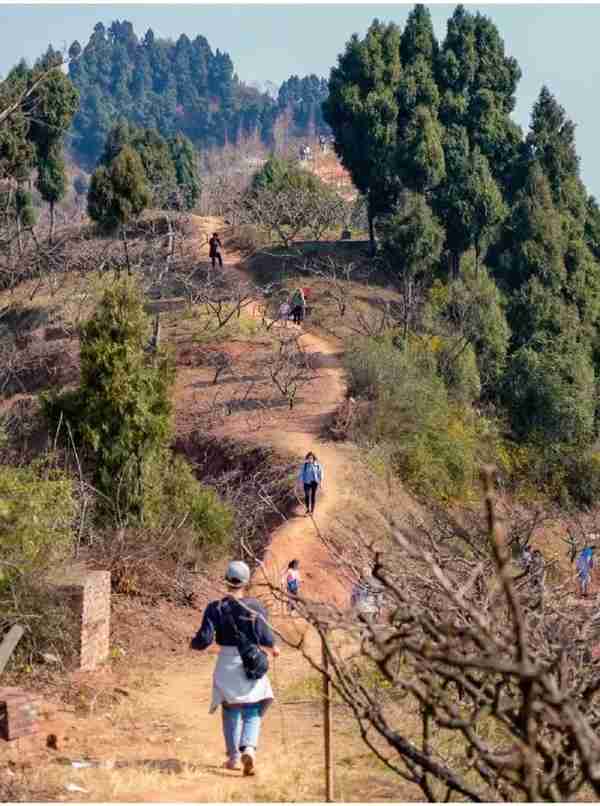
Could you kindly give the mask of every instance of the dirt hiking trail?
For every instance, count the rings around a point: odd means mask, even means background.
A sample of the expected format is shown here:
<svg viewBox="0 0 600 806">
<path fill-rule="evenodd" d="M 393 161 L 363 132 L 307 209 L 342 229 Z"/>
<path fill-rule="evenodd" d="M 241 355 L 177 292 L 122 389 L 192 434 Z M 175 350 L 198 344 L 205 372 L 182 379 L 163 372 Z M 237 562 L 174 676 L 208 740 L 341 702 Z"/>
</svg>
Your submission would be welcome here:
<svg viewBox="0 0 600 806">
<path fill-rule="evenodd" d="M 126 760 L 127 765 L 147 759 L 175 759 L 184 767 L 173 775 L 131 767 L 120 769 L 88 769 L 56 768 L 63 791 L 67 781 L 82 787 L 86 794 L 66 796 L 72 800 L 172 801 L 316 801 L 324 799 L 321 710 L 319 700 L 319 677 L 299 653 L 284 647 L 280 658 L 271 662 L 271 680 L 277 697 L 263 724 L 255 777 L 243 778 L 241 772 L 221 769 L 225 756 L 220 713 L 208 715 L 216 650 L 193 654 L 172 637 L 146 661 L 150 668 L 129 668 L 125 674 L 130 693 L 112 715 L 97 713 L 82 720 L 62 718 L 53 726 L 64 747 L 64 754 L 73 759 L 90 757 L 102 761 Z M 303 331 L 300 342 L 311 355 L 317 378 L 294 412 L 279 415 L 256 434 L 233 434 L 224 427 L 215 431 L 216 436 L 243 437 L 298 456 L 298 471 L 307 451 L 315 451 L 324 468 L 324 490 L 318 494 L 314 522 L 324 532 L 353 492 L 345 449 L 319 441 L 324 424 L 346 395 L 340 344 Z M 345 604 L 349 595 L 310 517 L 305 517 L 302 503 L 273 534 L 264 562 L 264 571 L 255 573 L 255 593 L 265 595 L 264 574 L 277 586 L 290 559 L 300 559 L 304 593 L 311 598 Z M 336 707 L 333 714 L 336 734 L 343 749 L 338 750 L 337 800 L 398 799 L 398 781 L 373 766 L 373 759 L 360 740 L 351 717 Z M 271 613 L 275 628 L 294 638 L 307 629 L 300 619 L 285 617 L 274 608 Z M 196 219 L 200 252 L 206 254 L 205 233 L 218 229 L 218 220 Z M 178 617 L 190 634 L 199 626 L 201 613 L 192 611 Z M 243 271 L 240 255 L 224 252 L 226 268 Z M 311 656 L 318 658 L 319 644 L 314 635 L 305 634 Z"/>
<path fill-rule="evenodd" d="M 345 456 L 335 445 L 320 442 L 320 435 L 328 420 L 344 399 L 346 387 L 341 362 L 342 344 L 334 339 L 326 340 L 314 334 L 301 331 L 300 344 L 309 355 L 316 377 L 308 392 L 302 392 L 303 401 L 290 412 L 286 411 L 268 426 L 253 434 L 232 431 L 230 426 L 214 429 L 215 436 L 236 437 L 270 446 L 277 451 L 292 453 L 298 457 L 298 469 L 309 450 L 315 452 L 324 469 L 324 483 L 317 496 L 314 520 L 318 529 L 325 530 L 330 519 L 342 505 L 345 478 Z M 335 567 L 316 531 L 310 517 L 303 517 L 304 507 L 301 501 L 291 517 L 273 533 L 270 545 L 265 557 L 265 572 L 271 584 L 279 585 L 284 570 L 291 559 L 300 559 L 304 594 L 312 599 L 332 601 L 342 606 L 347 600 L 349 593 L 335 574 Z M 208 233 L 219 227 L 216 219 L 201 219 L 194 217 L 201 257 L 208 253 L 205 243 Z M 224 270 L 233 270 L 247 278 L 239 252 L 224 251 Z M 258 573 L 255 580 L 258 593 L 264 587 L 264 574 Z M 260 318 L 259 310 L 252 307 L 249 312 Z M 299 484 L 298 495 L 303 496 Z M 286 327 L 296 327 L 290 323 Z"/>
</svg>

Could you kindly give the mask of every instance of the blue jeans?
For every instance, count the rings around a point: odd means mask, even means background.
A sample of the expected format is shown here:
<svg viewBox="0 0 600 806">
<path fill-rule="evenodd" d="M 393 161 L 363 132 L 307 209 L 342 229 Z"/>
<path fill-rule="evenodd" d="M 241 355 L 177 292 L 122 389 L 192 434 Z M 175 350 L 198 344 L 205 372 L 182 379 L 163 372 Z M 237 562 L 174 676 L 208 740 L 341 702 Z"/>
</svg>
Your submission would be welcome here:
<svg viewBox="0 0 600 806">
<path fill-rule="evenodd" d="M 236 759 L 248 747 L 257 748 L 262 716 L 262 703 L 248 703 L 239 705 L 223 707 L 222 712 L 223 732 L 225 740 L 227 753 L 230 759 Z"/>
</svg>

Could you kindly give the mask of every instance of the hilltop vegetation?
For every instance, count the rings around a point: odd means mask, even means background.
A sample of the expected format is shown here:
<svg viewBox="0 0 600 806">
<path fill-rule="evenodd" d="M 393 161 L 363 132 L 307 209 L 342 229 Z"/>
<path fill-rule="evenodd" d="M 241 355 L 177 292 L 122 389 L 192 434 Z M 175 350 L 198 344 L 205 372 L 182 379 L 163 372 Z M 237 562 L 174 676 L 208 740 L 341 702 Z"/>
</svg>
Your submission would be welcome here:
<svg viewBox="0 0 600 806">
<path fill-rule="evenodd" d="M 109 131 L 120 117 L 137 127 L 156 130 L 166 139 L 182 133 L 199 149 L 236 143 L 243 138 L 255 138 L 269 147 L 275 144 L 275 126 L 280 117 L 296 136 L 326 130 L 320 107 L 327 93 L 326 82 L 313 75 L 302 78 L 293 76 L 281 86 L 277 101 L 240 81 L 235 72 L 230 54 L 212 50 L 205 37 L 198 35 L 192 40 L 184 33 L 174 42 L 156 37 L 151 28 L 139 40 L 130 22 L 116 20 L 107 27 L 98 23 L 83 50 L 78 42 L 71 44 L 70 53 L 74 57 L 69 67 L 70 78 L 80 94 L 81 104 L 73 125 L 73 145 L 76 156 L 87 167 L 93 166 L 98 159 Z"/>
<path fill-rule="evenodd" d="M 581 181 L 572 120 L 545 86 L 532 109 L 530 129 L 525 135 L 511 118 L 521 71 L 514 58 L 507 56 L 498 30 L 488 18 L 459 6 L 449 20 L 445 40 L 437 42 L 428 10 L 416 5 L 404 29 L 374 21 L 364 39 L 354 35 L 332 70 L 324 117 L 334 130 L 336 151 L 367 201 L 371 240 L 378 234 L 388 279 L 403 294 L 397 332 L 388 334 L 399 351 L 409 355 L 419 343 L 419 364 L 436 367 L 448 395 L 465 413 L 473 403 L 508 435 L 507 451 L 493 457 L 518 474 L 527 467 L 538 489 L 545 488 L 561 498 L 591 505 L 598 492 L 598 456 L 594 450 L 599 429 L 597 387 L 599 377 L 600 273 L 598 238 L 600 213 Z M 462 419 L 465 440 L 470 429 Z"/>
</svg>

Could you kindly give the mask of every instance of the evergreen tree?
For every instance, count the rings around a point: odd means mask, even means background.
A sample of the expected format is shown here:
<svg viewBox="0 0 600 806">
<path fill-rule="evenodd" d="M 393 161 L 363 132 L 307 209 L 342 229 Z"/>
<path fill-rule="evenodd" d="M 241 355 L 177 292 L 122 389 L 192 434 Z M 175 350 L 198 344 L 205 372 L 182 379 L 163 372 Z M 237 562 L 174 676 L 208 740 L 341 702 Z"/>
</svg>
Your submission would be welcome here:
<svg viewBox="0 0 600 806">
<path fill-rule="evenodd" d="M 173 381 L 173 365 L 167 354 L 150 356 L 146 350 L 149 330 L 149 321 L 143 310 L 143 301 L 139 290 L 131 280 L 121 280 L 107 289 L 96 313 L 81 329 L 81 372 L 80 389 L 62 403 L 65 412 L 96 459 L 96 485 L 122 515 L 142 519 L 144 494 L 143 483 L 146 465 L 156 458 L 169 439 L 171 405 L 169 392 Z"/>
<path fill-rule="evenodd" d="M 201 185 L 199 176 L 197 155 L 191 141 L 183 135 L 178 135 L 169 142 L 170 151 L 175 170 L 177 184 L 183 200 L 183 207 L 187 210 L 193 209 L 199 199 L 201 191 Z"/>
<path fill-rule="evenodd" d="M 156 130 L 136 130 L 131 134 L 130 145 L 140 157 L 145 171 L 147 181 L 152 193 L 152 205 L 162 210 L 170 205 L 176 191 L 177 181 L 175 167 L 170 149 L 166 140 L 160 136 Z"/>
<path fill-rule="evenodd" d="M 582 188 L 579 182 L 579 161 L 575 145 L 575 125 L 567 117 L 565 111 L 544 85 L 533 108 L 530 131 L 527 137 L 527 143 L 531 150 L 533 159 L 537 161 L 549 181 L 554 204 L 559 208 L 571 210 L 580 216 L 583 212 L 581 208 L 585 201 Z"/>
<path fill-rule="evenodd" d="M 412 323 L 415 283 L 419 280 L 431 281 L 431 271 L 439 258 L 443 242 L 443 230 L 421 194 L 409 194 L 400 209 L 385 219 L 380 226 L 382 234 L 382 251 L 390 273 L 402 290 L 404 313 L 404 336 L 405 340 Z"/>
<path fill-rule="evenodd" d="M 336 152 L 351 175 L 355 185 L 367 198 L 370 240 L 374 249 L 374 219 L 391 210 L 400 190 L 400 184 L 394 169 L 394 160 L 397 148 L 397 130 L 398 108 L 396 97 L 401 74 L 400 50 L 400 31 L 394 24 L 384 25 L 375 20 L 362 41 L 355 34 L 347 44 L 345 52 L 338 57 L 338 66 L 332 69 L 329 84 L 329 96 L 323 106 L 324 118 L 334 132 Z"/>
<path fill-rule="evenodd" d="M 67 189 L 67 181 L 65 164 L 61 143 L 52 143 L 38 153 L 38 174 L 36 182 L 36 186 L 42 197 L 49 205 L 50 215 L 50 228 L 49 239 L 52 244 L 55 224 L 55 205 L 65 196 Z"/>
<path fill-rule="evenodd" d="M 126 228 L 133 218 L 138 216 L 151 202 L 152 196 L 140 156 L 127 144 L 108 165 L 100 165 L 92 176 L 88 196 L 88 213 L 104 232 L 112 232 L 119 230 L 122 238 L 129 272 L 131 271 L 127 247 Z"/>
<path fill-rule="evenodd" d="M 399 158 L 399 175 L 404 186 L 412 190 L 423 193 L 438 186 L 445 176 L 445 160 L 442 142 L 442 129 L 436 117 L 429 109 L 420 105 L 415 111 L 414 115 L 407 127 L 398 150 Z"/>
<path fill-rule="evenodd" d="M 479 13 L 473 15 L 459 4 L 448 22 L 446 37 L 442 45 L 437 63 L 437 73 L 441 99 L 439 114 L 444 126 L 456 125 L 466 127 L 471 147 L 476 144 L 489 161 L 494 178 L 500 182 L 504 192 L 508 189 L 522 136 L 520 130 L 509 118 L 515 104 L 515 91 L 522 73 L 515 59 L 505 55 L 503 42 L 495 25 L 487 18 Z"/>
<path fill-rule="evenodd" d="M 402 64 L 406 66 L 414 62 L 419 57 L 423 58 L 427 63 L 432 64 L 436 59 L 438 52 L 438 44 L 434 34 L 430 11 L 423 5 L 417 4 L 408 16 L 405 28 L 401 36 L 400 49 Z"/>
</svg>

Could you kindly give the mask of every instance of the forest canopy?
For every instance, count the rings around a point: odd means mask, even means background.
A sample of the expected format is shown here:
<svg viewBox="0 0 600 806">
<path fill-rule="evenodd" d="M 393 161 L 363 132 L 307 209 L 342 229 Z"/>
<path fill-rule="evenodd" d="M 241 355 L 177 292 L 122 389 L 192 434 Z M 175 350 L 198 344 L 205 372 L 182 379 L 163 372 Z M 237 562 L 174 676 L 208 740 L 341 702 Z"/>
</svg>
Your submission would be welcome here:
<svg viewBox="0 0 600 806">
<path fill-rule="evenodd" d="M 109 131 L 121 117 L 139 128 L 156 130 L 167 139 L 183 133 L 198 148 L 236 143 L 243 137 L 255 137 L 268 146 L 273 145 L 275 124 L 279 118 L 289 112 L 296 134 L 328 129 L 322 118 L 321 105 L 327 94 L 327 82 L 315 76 L 303 78 L 294 75 L 282 85 L 277 101 L 240 81 L 230 55 L 217 49 L 213 51 L 205 37 L 199 35 L 192 39 L 182 33 L 176 42 L 156 37 L 151 28 L 139 39 L 130 22 L 116 20 L 107 27 L 99 21 L 83 50 L 79 42 L 71 44 L 69 74 L 80 95 L 80 108 L 73 125 L 73 145 L 76 157 L 88 168 L 96 164 Z"/>
</svg>

